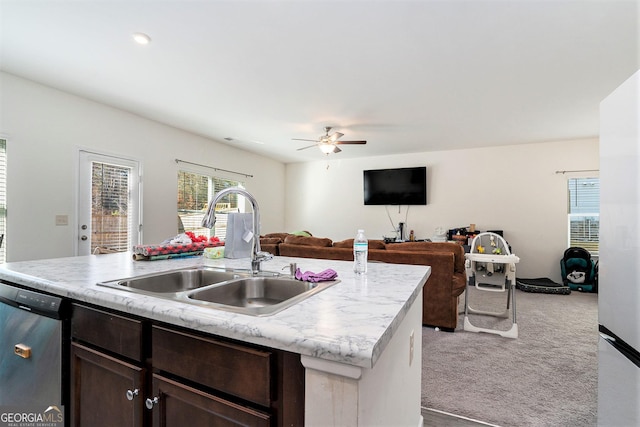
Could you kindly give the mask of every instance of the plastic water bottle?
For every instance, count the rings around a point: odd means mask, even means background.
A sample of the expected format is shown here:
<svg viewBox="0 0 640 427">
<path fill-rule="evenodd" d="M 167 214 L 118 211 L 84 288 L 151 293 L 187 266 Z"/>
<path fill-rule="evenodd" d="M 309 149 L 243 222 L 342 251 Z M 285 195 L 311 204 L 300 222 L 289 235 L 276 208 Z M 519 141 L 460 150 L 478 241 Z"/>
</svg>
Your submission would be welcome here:
<svg viewBox="0 0 640 427">
<path fill-rule="evenodd" d="M 354 272 L 357 274 L 365 274 L 367 270 L 368 246 L 368 241 L 364 234 L 364 230 L 359 229 L 356 236 L 354 240 Z"/>
</svg>

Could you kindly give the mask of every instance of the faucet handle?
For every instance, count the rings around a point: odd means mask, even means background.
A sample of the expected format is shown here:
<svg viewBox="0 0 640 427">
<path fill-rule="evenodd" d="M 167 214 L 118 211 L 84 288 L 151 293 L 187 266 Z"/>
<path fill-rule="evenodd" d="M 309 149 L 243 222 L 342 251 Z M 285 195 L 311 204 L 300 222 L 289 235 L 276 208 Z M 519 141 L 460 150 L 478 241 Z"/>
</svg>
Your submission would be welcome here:
<svg viewBox="0 0 640 427">
<path fill-rule="evenodd" d="M 261 251 L 256 253 L 256 260 L 259 261 L 265 261 L 273 259 L 273 255 L 270 253 L 265 251 Z"/>
<path fill-rule="evenodd" d="M 285 266 L 281 269 L 283 270 L 287 268 L 289 268 L 291 277 L 295 277 L 295 274 L 297 269 L 297 265 L 294 261 L 293 263 L 291 263 L 287 266 Z"/>
<path fill-rule="evenodd" d="M 273 256 L 271 253 L 261 251 L 256 253 L 254 257 L 251 261 L 251 268 L 252 274 L 256 275 L 260 272 L 261 268 L 261 263 L 264 261 L 272 260 Z"/>
</svg>

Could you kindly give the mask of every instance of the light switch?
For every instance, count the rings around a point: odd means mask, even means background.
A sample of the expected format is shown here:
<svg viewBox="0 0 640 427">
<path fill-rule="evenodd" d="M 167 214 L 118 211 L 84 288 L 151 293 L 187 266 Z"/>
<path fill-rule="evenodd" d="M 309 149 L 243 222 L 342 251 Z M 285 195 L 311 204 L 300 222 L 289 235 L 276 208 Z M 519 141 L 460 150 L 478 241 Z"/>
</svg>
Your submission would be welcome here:
<svg viewBox="0 0 640 427">
<path fill-rule="evenodd" d="M 58 226 L 68 226 L 68 215 L 56 215 L 55 218 L 55 225 Z"/>
</svg>

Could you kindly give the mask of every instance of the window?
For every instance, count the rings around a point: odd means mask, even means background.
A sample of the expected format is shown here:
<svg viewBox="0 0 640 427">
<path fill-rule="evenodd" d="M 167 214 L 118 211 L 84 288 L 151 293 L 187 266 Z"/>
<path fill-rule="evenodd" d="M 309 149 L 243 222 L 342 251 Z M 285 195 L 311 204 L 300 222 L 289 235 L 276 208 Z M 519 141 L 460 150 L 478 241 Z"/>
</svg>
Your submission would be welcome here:
<svg viewBox="0 0 640 427">
<path fill-rule="evenodd" d="M 5 237 L 6 233 L 6 217 L 7 213 L 6 204 L 6 140 L 0 138 L 0 263 L 4 263 L 6 260 L 6 241 Z"/>
<path fill-rule="evenodd" d="M 597 254 L 599 249 L 599 207 L 600 193 L 599 178 L 573 178 L 568 180 L 568 210 L 569 246 L 575 246 L 584 248 L 593 254 Z"/>
<path fill-rule="evenodd" d="M 216 224 L 213 231 L 201 226 L 202 221 L 210 199 L 218 192 L 226 188 L 236 186 L 242 186 L 241 182 L 181 170 L 178 174 L 178 232 L 192 231 L 197 235 L 203 235 L 208 237 L 215 236 L 224 241 L 226 234 L 227 213 L 232 212 L 239 212 L 244 211 L 243 197 L 233 193 L 216 205 Z"/>
</svg>

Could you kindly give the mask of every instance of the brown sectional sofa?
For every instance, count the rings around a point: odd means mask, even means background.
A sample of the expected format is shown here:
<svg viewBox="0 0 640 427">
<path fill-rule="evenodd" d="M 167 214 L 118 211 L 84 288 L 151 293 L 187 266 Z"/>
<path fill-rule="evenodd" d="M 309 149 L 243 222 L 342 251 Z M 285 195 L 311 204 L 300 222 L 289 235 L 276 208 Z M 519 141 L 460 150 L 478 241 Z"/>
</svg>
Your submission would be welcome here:
<svg viewBox="0 0 640 427">
<path fill-rule="evenodd" d="M 465 291 L 466 281 L 464 262 L 464 250 L 460 245 L 453 243 L 417 242 L 391 243 L 386 244 L 380 240 L 369 240 L 369 261 L 374 262 L 426 265 L 431 266 L 431 275 L 424 287 L 422 325 L 434 326 L 452 332 L 458 324 L 458 297 Z M 336 243 L 327 238 L 310 237 L 291 235 L 285 233 L 267 234 L 261 238 L 261 249 L 282 256 L 342 260 L 353 261 L 353 238 Z"/>
</svg>

